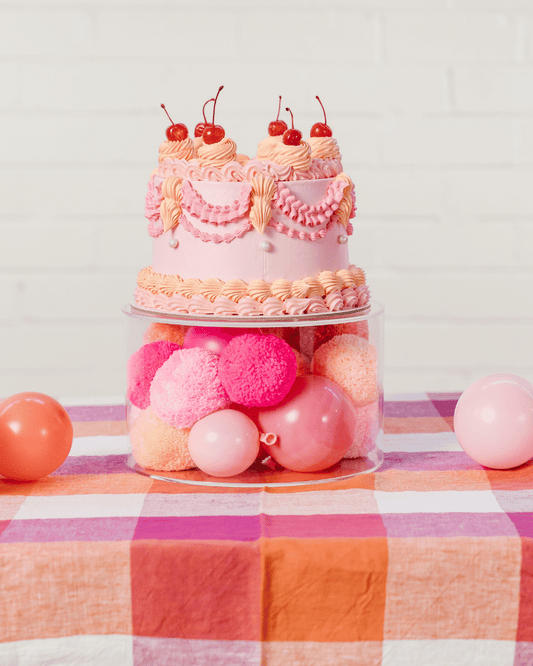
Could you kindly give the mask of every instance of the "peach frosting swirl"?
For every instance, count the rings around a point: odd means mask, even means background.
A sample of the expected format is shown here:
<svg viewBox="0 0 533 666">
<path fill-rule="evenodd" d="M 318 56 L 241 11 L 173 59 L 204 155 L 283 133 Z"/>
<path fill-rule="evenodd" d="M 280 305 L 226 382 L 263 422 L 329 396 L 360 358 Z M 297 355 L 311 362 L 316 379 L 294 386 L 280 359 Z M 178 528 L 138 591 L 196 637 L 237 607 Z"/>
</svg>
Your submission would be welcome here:
<svg viewBox="0 0 533 666">
<path fill-rule="evenodd" d="M 276 149 L 279 144 L 282 143 L 282 134 L 277 136 L 269 136 L 264 139 L 258 144 L 257 153 L 256 157 L 260 160 L 269 160 L 273 161 L 273 157 L 275 154 Z"/>
<path fill-rule="evenodd" d="M 232 139 L 225 137 L 219 142 L 212 144 L 203 143 L 197 150 L 198 163 L 200 167 L 209 166 L 219 168 L 231 161 L 235 161 L 237 156 L 236 144 Z"/>
<path fill-rule="evenodd" d="M 316 314 L 367 306 L 370 294 L 367 285 L 356 287 L 346 287 L 340 291 L 335 290 L 323 296 L 311 295 L 304 297 L 292 295 L 282 300 L 274 295 L 266 296 L 269 284 L 258 281 L 251 288 L 252 296 L 247 290 L 237 299 L 230 299 L 220 290 L 221 282 L 213 278 L 202 292 L 194 280 L 189 280 L 189 288 L 182 293 L 178 293 L 171 289 L 154 292 L 139 283 L 134 296 L 135 304 L 144 309 L 181 313 L 227 316 L 270 316 Z"/>
<path fill-rule="evenodd" d="M 339 149 L 337 141 L 332 137 L 309 137 L 307 140 L 311 148 L 311 157 L 317 159 L 341 159 L 341 155 Z"/>
<path fill-rule="evenodd" d="M 267 159 L 281 165 L 286 165 L 291 167 L 296 171 L 307 171 L 311 164 L 311 149 L 309 144 L 305 141 L 301 141 L 299 145 L 295 146 L 285 144 L 281 141 L 273 145 L 273 154 Z"/>
<path fill-rule="evenodd" d="M 189 137 L 188 137 L 182 141 L 166 141 L 161 144 L 159 148 L 159 162 L 168 159 L 180 159 L 189 160 L 195 157 L 195 149 L 193 140 Z"/>
<path fill-rule="evenodd" d="M 142 269 L 137 276 L 137 283 L 140 288 L 157 295 L 162 294 L 169 297 L 179 295 L 189 298 L 198 295 L 213 303 L 218 296 L 223 296 L 233 302 L 238 303 L 244 298 L 248 297 L 255 301 L 262 303 L 272 296 L 283 302 L 293 299 L 329 298 L 338 302 L 341 291 L 346 288 L 361 287 L 365 286 L 365 275 L 361 268 L 351 265 L 346 269 L 342 269 L 336 272 L 324 271 L 313 277 L 306 277 L 300 280 L 292 281 L 280 279 L 271 283 L 258 279 L 247 283 L 239 279 L 235 279 L 225 282 L 217 278 L 202 280 L 195 278 L 184 279 L 177 275 L 156 273 L 151 266 Z M 330 310 L 332 304 L 327 303 Z"/>
</svg>

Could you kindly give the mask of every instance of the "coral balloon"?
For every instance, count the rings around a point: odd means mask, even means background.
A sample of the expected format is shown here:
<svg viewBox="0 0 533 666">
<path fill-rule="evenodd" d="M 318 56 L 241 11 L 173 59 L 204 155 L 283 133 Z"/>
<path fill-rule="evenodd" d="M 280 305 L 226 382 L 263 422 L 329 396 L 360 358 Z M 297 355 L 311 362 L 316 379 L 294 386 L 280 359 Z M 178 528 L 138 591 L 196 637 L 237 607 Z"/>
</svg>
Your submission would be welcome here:
<svg viewBox="0 0 533 666">
<path fill-rule="evenodd" d="M 310 472 L 324 470 L 340 461 L 348 451 L 354 442 L 358 425 L 356 411 L 350 399 L 340 386 L 325 377 L 309 375 L 297 377 L 290 391 L 283 401 L 274 407 L 259 410 L 253 413 L 261 431 L 274 433 L 278 438 L 277 442 L 271 445 L 266 449 L 273 459 L 284 467 L 293 471 Z"/>
<path fill-rule="evenodd" d="M 254 463 L 260 449 L 258 429 L 254 423 L 247 415 L 235 410 L 225 409 L 213 413 L 196 422 L 190 430 L 188 444 L 190 456 L 199 469 L 212 476 L 219 477 L 229 477 L 237 475 L 244 471 Z"/>
<path fill-rule="evenodd" d="M 22 481 L 32 481 L 47 476 L 58 468 L 66 459 L 71 449 L 73 438 L 73 425 L 64 407 L 54 399 L 42 393 L 26 392 L 13 395 L 0 403 L 0 474 L 10 479 Z"/>
<path fill-rule="evenodd" d="M 484 377 L 470 385 L 459 398 L 454 415 L 454 430 L 460 445 L 471 458 L 483 466 L 496 469 L 509 469 L 523 464 L 533 458 L 533 385 L 522 377 L 510 374 L 495 374 Z"/>
</svg>

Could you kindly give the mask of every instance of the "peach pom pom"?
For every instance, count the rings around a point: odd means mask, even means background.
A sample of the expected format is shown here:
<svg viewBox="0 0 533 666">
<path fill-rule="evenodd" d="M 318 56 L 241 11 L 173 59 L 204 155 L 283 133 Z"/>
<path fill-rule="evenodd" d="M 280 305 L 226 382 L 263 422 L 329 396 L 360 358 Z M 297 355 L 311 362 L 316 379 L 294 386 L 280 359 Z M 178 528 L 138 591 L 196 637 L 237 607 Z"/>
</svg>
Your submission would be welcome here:
<svg viewBox="0 0 533 666">
<path fill-rule="evenodd" d="M 219 374 L 223 385 L 232 401 L 240 405 L 251 407 L 266 407 L 276 405 L 288 394 L 295 380 L 297 371 L 297 362 L 293 349 L 282 339 L 273 335 L 245 334 L 232 339 L 221 353 L 219 364 Z"/>
<path fill-rule="evenodd" d="M 151 383 L 156 372 L 167 359 L 176 351 L 180 349 L 180 346 L 174 343 L 166 341 L 156 341 L 145 345 L 132 354 L 127 365 L 128 382 L 127 397 L 132 404 L 141 409 L 146 409 L 150 404 L 149 392 Z"/>
<path fill-rule="evenodd" d="M 352 334 L 342 334 L 333 338 L 319 347 L 313 357 L 311 372 L 326 377 L 340 385 L 351 398 L 355 407 L 362 407 L 377 400 L 379 396 L 379 389 L 377 371 L 377 349 L 365 339 Z"/>
<path fill-rule="evenodd" d="M 293 348 L 293 351 L 295 355 L 297 363 L 297 376 L 304 376 L 310 374 L 310 369 L 309 365 L 307 361 L 301 353 Z"/>
<path fill-rule="evenodd" d="M 180 429 L 190 427 L 199 419 L 217 410 L 229 406 L 230 401 L 218 375 L 218 356 L 206 350 L 198 348 L 177 350 L 157 371 L 150 387 L 150 401 L 156 415 L 168 424 Z"/>
<path fill-rule="evenodd" d="M 188 329 L 186 326 L 154 322 L 149 327 L 146 331 L 143 337 L 143 341 L 145 344 L 156 341 L 165 340 L 183 346 L 185 335 Z"/>
<path fill-rule="evenodd" d="M 337 325 L 335 326 L 336 334 L 354 334 L 367 340 L 369 340 L 369 328 L 368 321 L 364 320 Z"/>
<path fill-rule="evenodd" d="M 349 450 L 345 455 L 345 458 L 356 458 L 367 455 L 376 445 L 380 424 L 379 401 L 375 401 L 365 406 L 356 409 L 357 419 L 356 429 L 353 442 Z"/>
<path fill-rule="evenodd" d="M 131 428 L 130 435 L 133 456 L 138 465 L 148 469 L 164 471 L 177 471 L 194 468 L 195 464 L 190 456 L 187 444 L 190 430 L 189 428 L 177 429 L 165 423 L 154 413 L 153 409 L 149 407 L 138 416 Z"/>
</svg>

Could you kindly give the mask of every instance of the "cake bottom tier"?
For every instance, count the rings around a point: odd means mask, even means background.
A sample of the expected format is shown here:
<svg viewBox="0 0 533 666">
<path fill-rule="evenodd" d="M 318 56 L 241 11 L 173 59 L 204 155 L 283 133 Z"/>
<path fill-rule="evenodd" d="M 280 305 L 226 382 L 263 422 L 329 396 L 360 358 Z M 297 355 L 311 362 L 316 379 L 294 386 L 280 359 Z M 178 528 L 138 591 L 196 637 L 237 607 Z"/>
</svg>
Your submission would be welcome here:
<svg viewBox="0 0 533 666">
<path fill-rule="evenodd" d="M 348 268 L 336 271 L 324 271 L 315 276 L 293 281 L 280 279 L 273 282 L 257 280 L 247 283 L 239 279 L 224 281 L 217 279 L 202 280 L 155 272 L 151 267 L 142 268 L 137 277 L 137 286 L 134 296 L 134 305 L 144 310 L 186 314 L 248 317 L 263 316 L 269 317 L 284 316 L 314 315 L 358 309 L 367 306 L 370 300 L 370 293 L 363 270 L 353 265 Z"/>
</svg>

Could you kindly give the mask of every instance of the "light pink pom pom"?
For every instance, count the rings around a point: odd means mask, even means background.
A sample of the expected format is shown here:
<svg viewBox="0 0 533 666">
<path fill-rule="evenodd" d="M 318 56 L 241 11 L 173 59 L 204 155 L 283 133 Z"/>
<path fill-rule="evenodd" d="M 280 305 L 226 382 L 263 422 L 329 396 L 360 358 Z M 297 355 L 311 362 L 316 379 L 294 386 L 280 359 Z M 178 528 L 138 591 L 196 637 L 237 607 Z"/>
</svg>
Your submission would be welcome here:
<svg viewBox="0 0 533 666">
<path fill-rule="evenodd" d="M 150 404 L 149 392 L 151 383 L 156 372 L 173 353 L 181 348 L 178 344 L 167 341 L 155 341 L 145 345 L 135 352 L 130 358 L 127 365 L 128 375 L 128 382 L 127 397 L 132 404 L 141 409 L 146 409 Z"/>
<path fill-rule="evenodd" d="M 288 394 L 295 380 L 297 371 L 297 361 L 294 351 L 285 341 L 274 335 L 245 334 L 231 340 L 221 353 L 219 365 L 219 374 L 223 385 L 232 401 L 238 404 L 249 407 L 266 407 L 276 405 Z"/>
<path fill-rule="evenodd" d="M 217 410 L 229 406 L 230 400 L 220 381 L 218 374 L 218 356 L 208 351 L 198 348 L 177 350 L 157 371 L 151 384 L 150 395 L 151 406 L 158 417 L 178 429 L 191 427 L 197 420 Z"/>
</svg>

